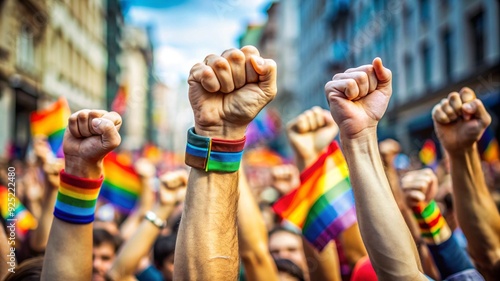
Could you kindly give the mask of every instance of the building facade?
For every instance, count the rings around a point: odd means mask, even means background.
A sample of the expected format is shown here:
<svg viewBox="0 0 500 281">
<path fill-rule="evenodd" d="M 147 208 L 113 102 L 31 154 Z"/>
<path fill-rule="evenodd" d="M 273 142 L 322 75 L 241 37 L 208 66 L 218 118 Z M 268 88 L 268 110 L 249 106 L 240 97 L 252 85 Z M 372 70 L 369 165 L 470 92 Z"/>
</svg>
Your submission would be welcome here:
<svg viewBox="0 0 500 281">
<path fill-rule="evenodd" d="M 420 0 L 329 0 L 325 1 L 302 1 L 301 22 L 301 46 L 310 46 L 301 50 L 301 66 L 304 70 L 299 78 L 305 80 L 304 89 L 315 89 L 314 84 L 324 85 L 334 73 L 342 72 L 348 68 L 371 63 L 376 56 L 381 57 L 385 65 L 393 71 L 393 96 L 386 116 L 381 122 L 379 138 L 392 137 L 402 142 L 408 153 L 415 153 L 427 138 L 435 138 L 430 114 L 433 106 L 452 91 L 458 91 L 465 86 L 471 87 L 483 101 L 493 115 L 494 122 L 493 127 L 498 126 L 500 95 L 500 0 L 444 0 L 440 1 Z M 305 20 L 309 14 L 314 14 L 309 6 L 320 5 L 311 3 L 325 3 L 325 9 L 317 17 L 326 21 L 325 36 L 309 35 L 314 33 L 314 23 Z M 312 69 L 308 71 L 308 62 L 317 59 L 310 67 L 320 70 L 321 61 L 328 61 L 328 77 L 322 77 L 320 73 L 304 78 L 307 73 L 314 73 Z M 318 46 L 316 52 L 314 47 L 322 44 L 329 45 L 329 50 L 324 54 Z"/>
<path fill-rule="evenodd" d="M 104 39 L 105 29 L 105 8 L 102 1 L 95 0 L 83 1 L 55 0 L 24 0 L 20 1 L 4 0 L 0 2 L 0 126 L 2 130 L 0 145 L 4 156 L 24 157 L 30 140 L 29 113 L 46 105 L 60 96 L 65 96 L 73 110 L 84 108 L 105 108 L 105 83 L 107 59 L 106 43 Z"/>
</svg>

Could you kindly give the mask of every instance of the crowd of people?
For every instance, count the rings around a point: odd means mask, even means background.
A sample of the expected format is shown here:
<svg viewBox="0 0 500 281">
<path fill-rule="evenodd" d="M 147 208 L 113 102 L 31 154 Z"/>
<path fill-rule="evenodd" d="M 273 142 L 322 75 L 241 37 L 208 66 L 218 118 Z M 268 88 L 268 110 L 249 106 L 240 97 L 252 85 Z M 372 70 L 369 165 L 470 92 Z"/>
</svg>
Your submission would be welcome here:
<svg viewBox="0 0 500 281">
<path fill-rule="evenodd" d="M 248 46 L 227 50 L 219 56 L 211 55 L 191 69 L 189 80 L 189 97 L 194 117 L 194 127 L 189 130 L 186 148 L 186 168 L 158 175 L 154 165 L 147 159 L 136 160 L 135 167 L 141 179 L 142 189 L 136 208 L 127 216 L 121 216 L 110 210 L 110 206 L 97 200 L 103 180 L 102 159 L 120 145 L 121 118 L 117 113 L 96 109 L 74 112 L 69 119 L 63 142 L 64 159 L 52 159 L 46 139 L 36 139 L 32 146 L 37 160 L 27 165 L 14 163 L 18 176 L 17 196 L 38 220 L 38 226 L 23 237 L 17 237 L 15 273 L 9 270 L 6 220 L 0 229 L 0 280 L 308 280 L 500 280 L 500 217 L 494 181 L 486 180 L 477 144 L 492 118 L 474 92 L 466 87 L 451 93 L 433 108 L 434 129 L 445 153 L 438 171 L 427 168 L 403 171 L 395 168 L 394 159 L 401 149 L 397 141 L 390 139 L 380 141 L 377 137 L 377 127 L 386 110 L 392 94 L 392 75 L 379 58 L 368 64 L 335 75 L 324 87 L 330 110 L 314 107 L 302 113 L 286 125 L 287 136 L 295 156 L 295 164 L 271 167 L 272 185 L 281 196 L 300 186 L 299 174 L 314 163 L 333 140 L 338 139 L 349 170 L 349 179 L 354 195 L 357 221 L 319 251 L 306 241 L 301 233 L 283 224 L 249 184 L 242 159 L 246 127 L 277 94 L 277 66 L 273 60 L 262 58 L 256 48 Z M 2 166 L 1 184 L 6 186 L 7 168 Z M 154 188 L 155 179 L 161 183 L 158 189 Z"/>
</svg>

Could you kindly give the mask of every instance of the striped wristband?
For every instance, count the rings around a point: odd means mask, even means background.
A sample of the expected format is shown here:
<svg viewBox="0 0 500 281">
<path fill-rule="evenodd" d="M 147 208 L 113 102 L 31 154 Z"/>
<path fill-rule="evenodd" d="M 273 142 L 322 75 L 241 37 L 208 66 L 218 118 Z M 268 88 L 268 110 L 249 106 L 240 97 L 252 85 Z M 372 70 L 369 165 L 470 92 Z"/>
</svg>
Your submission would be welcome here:
<svg viewBox="0 0 500 281">
<path fill-rule="evenodd" d="M 428 242 L 435 244 L 439 244 L 439 240 L 440 233 L 445 226 L 446 222 L 442 216 L 439 208 L 434 200 L 431 200 L 427 205 L 423 202 L 413 208 L 413 212 L 418 222 L 422 237 Z"/>
<path fill-rule="evenodd" d="M 74 224 L 86 224 L 94 221 L 94 216 L 95 208 L 101 185 L 103 181 L 103 177 L 96 180 L 77 177 L 69 174 L 68 175 L 63 169 L 60 174 L 60 185 L 55 206 L 54 216 L 63 221 Z"/>
<path fill-rule="evenodd" d="M 190 128 L 188 131 L 185 159 L 185 163 L 189 166 L 207 171 L 228 172 L 234 172 L 238 171 L 243 153 L 246 138 L 245 137 L 239 140 L 226 140 L 206 137 L 198 135 L 194 132 L 194 128 Z"/>
</svg>

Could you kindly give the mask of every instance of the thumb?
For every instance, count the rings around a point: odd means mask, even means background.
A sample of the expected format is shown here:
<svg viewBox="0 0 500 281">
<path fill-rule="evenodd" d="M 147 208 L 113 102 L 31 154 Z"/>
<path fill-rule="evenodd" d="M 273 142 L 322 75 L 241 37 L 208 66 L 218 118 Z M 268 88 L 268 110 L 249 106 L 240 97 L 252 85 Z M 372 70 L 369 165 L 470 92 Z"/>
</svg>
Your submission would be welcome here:
<svg viewBox="0 0 500 281">
<path fill-rule="evenodd" d="M 254 69 L 259 76 L 259 85 L 262 90 L 274 97 L 277 91 L 276 81 L 277 71 L 277 66 L 274 60 L 270 59 L 264 59 L 258 56 L 251 56 L 251 62 Z"/>
<path fill-rule="evenodd" d="M 389 69 L 384 67 L 381 58 L 378 57 L 373 60 L 372 64 L 376 75 L 379 82 L 379 86 L 381 86 L 380 84 L 384 85 L 390 83 L 392 78 L 392 73 Z"/>
<path fill-rule="evenodd" d="M 95 132 L 101 135 L 102 148 L 107 152 L 108 152 L 119 146 L 120 142 L 121 142 L 121 138 L 114 123 L 110 120 L 105 118 L 96 118 L 92 120 L 92 126 Z"/>
<path fill-rule="evenodd" d="M 485 126 L 486 128 L 491 122 L 491 117 L 489 113 L 487 111 L 480 99 L 475 99 L 471 101 L 464 104 L 463 103 L 462 109 L 465 113 L 473 116 L 477 119 L 481 121 Z"/>
</svg>

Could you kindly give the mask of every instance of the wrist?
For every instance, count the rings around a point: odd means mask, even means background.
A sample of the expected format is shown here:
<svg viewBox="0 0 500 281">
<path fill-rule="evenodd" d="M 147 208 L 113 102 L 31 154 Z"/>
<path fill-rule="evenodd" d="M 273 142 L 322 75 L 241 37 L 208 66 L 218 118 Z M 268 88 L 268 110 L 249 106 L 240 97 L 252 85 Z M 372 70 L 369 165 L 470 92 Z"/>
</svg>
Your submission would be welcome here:
<svg viewBox="0 0 500 281">
<path fill-rule="evenodd" d="M 78 177 L 90 179 L 99 179 L 101 176 L 103 171 L 102 164 L 102 160 L 95 162 L 91 162 L 84 160 L 79 157 L 69 156 L 71 155 L 65 155 L 65 173 Z"/>
<path fill-rule="evenodd" d="M 446 149 L 446 153 L 447 152 L 449 157 L 452 158 L 461 158 L 466 155 L 470 155 L 474 153 L 477 153 L 477 144 L 476 142 L 469 146 L 460 147 L 456 149 Z"/>
<path fill-rule="evenodd" d="M 216 126 L 206 127 L 195 124 L 194 129 L 195 127 L 195 133 L 201 136 L 213 138 L 216 138 L 230 140 L 236 140 L 244 138 L 245 136 L 247 126 L 228 127 L 226 126 Z"/>
</svg>

